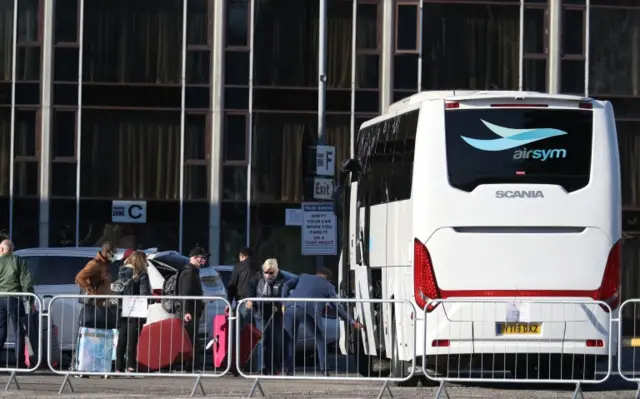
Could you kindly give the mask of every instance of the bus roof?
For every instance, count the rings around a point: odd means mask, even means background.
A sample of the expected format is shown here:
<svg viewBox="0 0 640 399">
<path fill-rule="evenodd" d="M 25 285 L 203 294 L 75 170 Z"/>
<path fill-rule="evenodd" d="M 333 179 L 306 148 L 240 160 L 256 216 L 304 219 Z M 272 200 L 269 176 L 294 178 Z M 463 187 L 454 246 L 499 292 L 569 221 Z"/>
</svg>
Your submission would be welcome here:
<svg viewBox="0 0 640 399">
<path fill-rule="evenodd" d="M 387 114 L 394 114 L 401 113 L 406 110 L 413 109 L 419 104 L 425 101 L 440 100 L 456 101 L 477 100 L 500 99 L 528 99 L 578 101 L 586 101 L 591 100 L 582 96 L 558 94 L 551 94 L 538 92 L 522 91 L 510 91 L 488 90 L 484 91 L 462 90 L 449 90 L 445 91 L 426 91 L 415 94 L 405 98 L 392 104 L 387 111 Z"/>
</svg>

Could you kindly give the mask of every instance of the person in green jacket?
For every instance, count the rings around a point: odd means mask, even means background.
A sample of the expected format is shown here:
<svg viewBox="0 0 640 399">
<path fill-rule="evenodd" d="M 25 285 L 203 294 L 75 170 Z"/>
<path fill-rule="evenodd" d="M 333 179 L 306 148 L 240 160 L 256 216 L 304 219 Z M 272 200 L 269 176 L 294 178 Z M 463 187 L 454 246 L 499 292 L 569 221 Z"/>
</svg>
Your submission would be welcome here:
<svg viewBox="0 0 640 399">
<path fill-rule="evenodd" d="M 26 368 L 24 353 L 25 338 L 24 333 L 21 327 L 21 319 L 25 313 L 23 302 L 25 296 L 16 296 L 6 295 L 6 293 L 34 293 L 33 286 L 32 277 L 29 269 L 24 260 L 13 254 L 14 246 L 10 240 L 3 240 L 0 244 L 0 293 L 4 293 L 0 297 L 0 351 L 3 348 L 7 337 L 7 326 L 9 317 L 13 326 L 16 339 L 16 359 L 18 368 Z M 33 297 L 28 297 L 32 309 L 33 307 Z"/>
</svg>

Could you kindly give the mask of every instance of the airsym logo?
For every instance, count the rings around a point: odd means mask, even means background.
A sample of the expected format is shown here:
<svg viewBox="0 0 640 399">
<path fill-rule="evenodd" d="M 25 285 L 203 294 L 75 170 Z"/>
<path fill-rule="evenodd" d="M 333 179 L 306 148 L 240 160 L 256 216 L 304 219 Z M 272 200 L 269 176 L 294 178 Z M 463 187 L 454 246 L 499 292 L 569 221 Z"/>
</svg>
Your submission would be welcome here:
<svg viewBox="0 0 640 399">
<path fill-rule="evenodd" d="M 496 191 L 495 196 L 497 198 L 544 198 L 543 192 L 539 190 L 535 191 L 536 190 L 518 190 L 516 191 Z"/>
<path fill-rule="evenodd" d="M 502 151 L 515 148 L 556 136 L 566 135 L 568 133 L 559 129 L 547 128 L 523 129 L 515 129 L 498 126 L 481 119 L 481 121 L 486 127 L 501 138 L 484 140 L 476 139 L 460 136 L 466 143 L 477 149 L 485 151 Z M 513 155 L 513 159 L 533 159 L 543 161 L 556 158 L 566 158 L 567 154 L 566 149 L 540 149 L 530 150 L 523 148 L 515 151 Z"/>
</svg>

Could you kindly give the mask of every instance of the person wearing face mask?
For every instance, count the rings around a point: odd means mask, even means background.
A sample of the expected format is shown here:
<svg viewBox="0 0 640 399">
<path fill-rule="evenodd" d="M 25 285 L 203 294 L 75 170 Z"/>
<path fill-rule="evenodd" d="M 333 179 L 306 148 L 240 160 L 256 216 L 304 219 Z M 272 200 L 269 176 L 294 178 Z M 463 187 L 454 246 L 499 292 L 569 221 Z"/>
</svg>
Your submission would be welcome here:
<svg viewBox="0 0 640 399">
<path fill-rule="evenodd" d="M 203 290 L 200 275 L 200 268 L 206 265 L 210 254 L 200 247 L 196 246 L 189 252 L 189 263 L 179 272 L 177 284 L 177 296 L 184 296 L 203 297 Z M 200 347 L 199 331 L 200 319 L 205 305 L 202 300 L 184 300 L 180 309 L 181 316 L 185 324 L 185 328 L 193 344 L 193 364 L 186 367 L 194 371 L 202 367 L 202 361 L 203 351 Z"/>
<path fill-rule="evenodd" d="M 253 303 L 249 300 L 246 307 L 252 311 L 255 325 L 262 333 L 262 339 L 256 344 L 257 362 L 262 374 L 268 375 L 280 370 L 282 365 L 282 330 L 283 322 L 281 308 L 283 303 L 270 301 Z M 251 280 L 249 287 L 249 296 L 257 298 L 280 298 L 282 294 L 282 289 L 287 279 L 279 270 L 277 259 L 272 258 L 266 260 L 262 266 L 262 270 Z"/>
<path fill-rule="evenodd" d="M 88 262 L 82 270 L 76 275 L 75 282 L 86 295 L 109 295 L 111 292 L 111 288 L 110 265 L 113 261 L 116 253 L 116 247 L 114 243 L 110 242 L 106 242 L 102 245 L 101 249 L 92 260 Z M 105 302 L 103 300 L 98 302 Z"/>
</svg>

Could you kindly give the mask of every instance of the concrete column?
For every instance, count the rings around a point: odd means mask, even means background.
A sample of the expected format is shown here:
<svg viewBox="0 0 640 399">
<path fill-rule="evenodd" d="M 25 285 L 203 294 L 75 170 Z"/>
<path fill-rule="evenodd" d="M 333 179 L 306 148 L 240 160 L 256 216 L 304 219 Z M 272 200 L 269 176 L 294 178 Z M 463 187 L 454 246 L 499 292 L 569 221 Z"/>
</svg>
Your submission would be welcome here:
<svg viewBox="0 0 640 399">
<path fill-rule="evenodd" d="M 383 0 L 382 31 L 382 44 L 381 55 L 380 78 L 380 112 L 384 113 L 393 102 L 393 62 L 395 42 L 395 2 L 392 0 Z"/>
<path fill-rule="evenodd" d="M 39 185 L 40 199 L 39 222 L 39 246 L 44 247 L 49 247 L 49 209 L 51 194 L 51 149 L 52 105 L 53 52 L 54 1 L 44 1 L 43 28 L 42 53 L 41 84 L 41 107 L 40 128 L 41 132 L 40 143 L 40 172 Z"/>
<path fill-rule="evenodd" d="M 226 1 L 220 0 L 214 0 L 213 23 L 213 36 L 211 56 L 211 110 L 210 114 L 211 124 L 211 152 L 210 195 L 209 245 L 212 265 L 217 263 L 220 257 L 221 217 L 221 195 L 222 159 L 224 108 L 224 54 Z"/>
<path fill-rule="evenodd" d="M 562 14 L 562 0 L 550 0 L 549 7 L 549 32 L 548 55 L 548 70 L 547 89 L 549 93 L 556 94 L 561 91 L 560 74 L 562 50 L 561 46 Z"/>
</svg>

